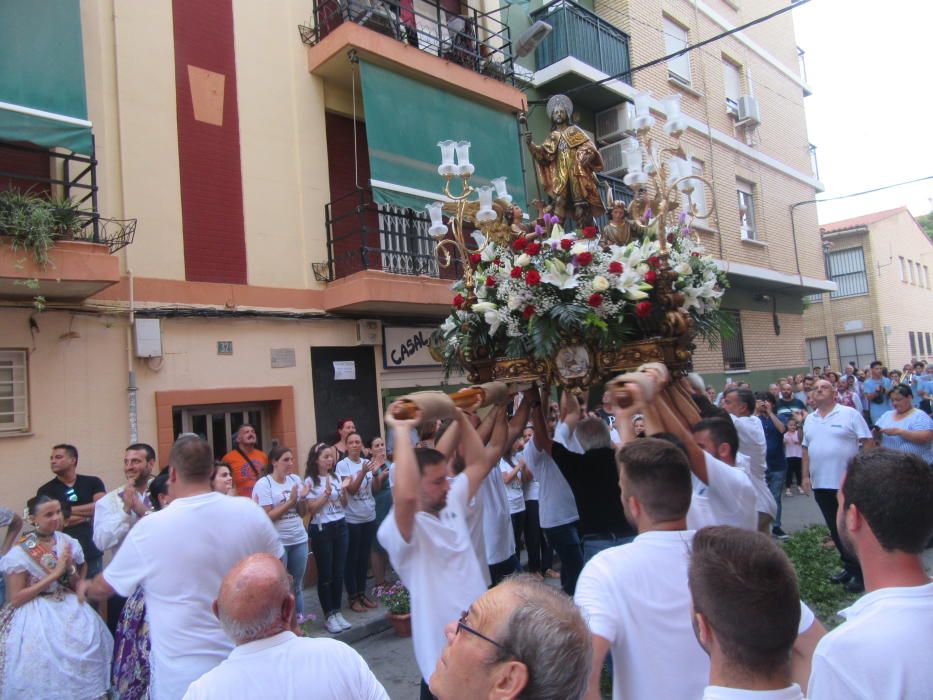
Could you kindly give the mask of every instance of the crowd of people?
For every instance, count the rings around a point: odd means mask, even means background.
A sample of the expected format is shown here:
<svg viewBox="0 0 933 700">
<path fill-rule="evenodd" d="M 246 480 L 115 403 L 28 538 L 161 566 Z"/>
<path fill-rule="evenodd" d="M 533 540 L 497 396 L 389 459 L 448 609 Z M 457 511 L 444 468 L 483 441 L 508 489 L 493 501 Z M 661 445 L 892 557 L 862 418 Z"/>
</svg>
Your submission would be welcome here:
<svg viewBox="0 0 933 700">
<path fill-rule="evenodd" d="M 932 632 L 933 586 L 918 557 L 933 534 L 933 368 L 917 362 L 896 374 L 873 362 L 865 373 L 852 366 L 787 377 L 761 391 L 730 381 L 719 394 L 695 375 L 673 380 L 663 366 L 648 366 L 606 386 L 601 402 L 589 408 L 567 391 L 555 402 L 549 389 L 532 387 L 485 408 L 449 409 L 442 420 L 392 404 L 386 414 L 387 435 L 363 440 L 351 418 L 340 419 L 334 437 L 311 447 L 301 474 L 298 455 L 286 445 L 261 451 L 254 427 L 244 423 L 233 436 L 234 448 L 218 462 L 201 436 L 182 434 L 160 473 L 152 446 L 134 443 L 124 451 L 124 483 L 108 492 L 100 478 L 78 472 L 78 449 L 67 443 L 52 447 L 51 478 L 26 505 L 28 528 L 16 513 L 0 509 L 6 603 L 0 609 L 0 699 L 28 697 L 121 698 L 321 697 L 374 699 L 388 697 L 361 657 L 338 640 L 303 638 L 305 572 L 313 556 L 324 629 L 335 637 L 353 626 L 344 614 L 372 610 L 391 568 L 411 593 L 413 650 L 421 676 L 421 697 L 453 700 L 484 698 L 598 699 L 602 667 L 611 660 L 613 698 L 802 698 L 805 689 L 811 698 L 933 697 L 933 676 L 920 655 Z M 847 622 L 829 634 L 799 597 L 795 572 L 780 547 L 782 497 L 812 493 L 843 563 L 833 581 L 865 595 L 845 613 Z"/>
</svg>

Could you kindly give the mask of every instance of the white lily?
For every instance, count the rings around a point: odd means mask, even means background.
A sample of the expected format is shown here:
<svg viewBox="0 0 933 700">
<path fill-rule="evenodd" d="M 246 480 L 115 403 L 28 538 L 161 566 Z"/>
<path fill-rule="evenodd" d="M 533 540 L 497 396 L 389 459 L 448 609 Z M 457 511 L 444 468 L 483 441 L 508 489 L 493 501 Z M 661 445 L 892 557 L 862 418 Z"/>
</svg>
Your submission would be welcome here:
<svg viewBox="0 0 933 700">
<path fill-rule="evenodd" d="M 642 278 L 638 273 L 630 268 L 626 268 L 624 272 L 619 275 L 616 284 L 616 289 L 623 294 L 626 299 L 633 301 L 644 299 L 649 296 L 645 289 L 651 289 L 650 285 L 643 283 Z"/>
<path fill-rule="evenodd" d="M 674 271 L 679 275 L 684 276 L 691 274 L 692 270 L 691 266 L 686 262 L 681 262 L 674 267 Z"/>
<path fill-rule="evenodd" d="M 491 262 L 495 259 L 496 255 L 496 247 L 492 245 L 487 245 L 481 252 L 481 260 L 487 263 Z"/>
<path fill-rule="evenodd" d="M 545 262 L 546 271 L 541 277 L 542 282 L 549 284 L 559 289 L 571 289 L 578 287 L 578 280 L 574 275 L 574 268 L 572 264 L 565 264 L 556 259 L 552 259 Z"/>
<path fill-rule="evenodd" d="M 582 253 L 591 251 L 592 247 L 590 241 L 578 241 L 570 248 L 570 255 L 578 255 Z"/>
<path fill-rule="evenodd" d="M 490 335 L 494 335 L 502 324 L 506 322 L 508 314 L 506 310 L 499 309 L 485 311 L 484 319 L 490 327 Z"/>
<path fill-rule="evenodd" d="M 477 313 L 483 313 L 494 310 L 498 307 L 494 303 L 488 302 L 479 302 L 472 305 L 472 310 Z"/>
<path fill-rule="evenodd" d="M 522 297 L 514 294 L 509 296 L 507 302 L 507 306 L 510 311 L 514 311 L 518 309 L 524 302 Z"/>
<path fill-rule="evenodd" d="M 440 327 L 444 335 L 446 335 L 450 333 L 457 328 L 457 324 L 453 320 L 451 317 L 448 317 Z"/>
</svg>

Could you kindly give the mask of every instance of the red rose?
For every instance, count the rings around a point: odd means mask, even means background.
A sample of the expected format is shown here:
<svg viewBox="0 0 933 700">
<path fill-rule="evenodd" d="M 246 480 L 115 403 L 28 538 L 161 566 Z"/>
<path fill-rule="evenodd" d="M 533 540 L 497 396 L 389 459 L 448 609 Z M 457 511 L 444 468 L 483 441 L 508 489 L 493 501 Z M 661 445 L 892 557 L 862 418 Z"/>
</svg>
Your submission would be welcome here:
<svg viewBox="0 0 933 700">
<path fill-rule="evenodd" d="M 497 256 L 493 261 L 493 264 L 498 266 L 499 265 L 501 264 L 501 258 Z"/>
<path fill-rule="evenodd" d="M 540 283 L 541 277 L 540 273 L 535 269 L 530 269 L 525 272 L 525 282 L 530 286 L 534 286 Z"/>
<path fill-rule="evenodd" d="M 587 226 L 582 229 L 582 237 L 589 239 L 593 239 L 597 237 L 598 229 L 594 226 Z"/>
<path fill-rule="evenodd" d="M 537 242 L 533 242 L 527 246 L 526 252 L 531 256 L 537 255 L 541 250 L 541 244 Z"/>
<path fill-rule="evenodd" d="M 645 318 L 651 315 L 653 310 L 653 306 L 652 302 L 648 301 L 641 301 L 635 305 L 635 311 L 636 315 L 640 318 Z"/>
<path fill-rule="evenodd" d="M 701 257 L 701 254 L 698 252 L 692 252 L 691 255 L 693 257 L 697 257 L 697 258 Z"/>
<path fill-rule="evenodd" d="M 462 307 L 465 300 L 462 294 L 457 294 L 453 299 L 452 303 L 454 307 L 458 308 L 458 309 Z"/>
<path fill-rule="evenodd" d="M 561 239 L 560 244 L 561 248 L 566 251 L 570 249 L 573 245 L 573 241 L 569 239 Z"/>
<path fill-rule="evenodd" d="M 587 252 L 582 252 L 576 256 L 576 260 L 579 265 L 584 266 L 589 265 L 592 261 L 593 257 L 591 253 Z"/>
<path fill-rule="evenodd" d="M 652 284 L 656 283 L 657 277 L 657 271 L 649 269 L 645 274 L 644 277 L 645 282 Z"/>
<path fill-rule="evenodd" d="M 513 267 L 510 272 L 510 277 L 513 279 L 517 279 L 521 278 L 522 274 L 522 269 L 518 267 Z"/>
<path fill-rule="evenodd" d="M 667 233 L 666 239 L 669 244 L 673 244 L 674 240 L 675 240 L 675 236 L 673 233 L 669 233 L 668 235 Z"/>
<path fill-rule="evenodd" d="M 517 251 L 524 250 L 528 243 L 528 240 L 523 236 L 516 239 L 512 244 L 513 249 Z"/>
<path fill-rule="evenodd" d="M 529 319 L 535 314 L 535 309 L 533 305 L 528 305 L 523 310 L 522 314 L 524 319 Z"/>
<path fill-rule="evenodd" d="M 490 275 L 491 276 L 487 276 L 485 283 L 486 287 L 491 287 L 496 285 L 496 281 L 494 277 Z"/>
<path fill-rule="evenodd" d="M 474 266 L 478 265 L 481 261 L 481 255 L 478 253 L 470 253 L 469 258 L 470 263 Z"/>
<path fill-rule="evenodd" d="M 588 299 L 588 304 L 595 308 L 601 306 L 603 299 L 602 295 L 597 293 L 593 293 Z"/>
<path fill-rule="evenodd" d="M 622 263 L 618 261 L 613 261 L 609 263 L 608 269 L 609 273 L 616 274 L 620 274 L 624 271 L 624 267 Z"/>
<path fill-rule="evenodd" d="M 660 258 L 657 256 L 650 256 L 647 261 L 648 265 L 656 268 L 660 266 Z"/>
</svg>

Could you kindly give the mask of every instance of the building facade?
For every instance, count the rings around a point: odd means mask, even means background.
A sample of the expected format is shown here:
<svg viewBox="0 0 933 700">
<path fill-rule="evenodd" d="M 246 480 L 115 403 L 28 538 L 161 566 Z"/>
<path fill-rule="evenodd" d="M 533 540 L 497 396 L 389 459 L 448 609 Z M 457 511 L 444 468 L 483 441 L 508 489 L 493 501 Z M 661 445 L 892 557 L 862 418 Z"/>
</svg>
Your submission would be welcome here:
<svg viewBox="0 0 933 700">
<path fill-rule="evenodd" d="M 81 453 L 79 470 L 100 475 L 109 486 L 120 481 L 122 448 L 135 439 L 155 444 L 163 465 L 174 436 L 185 430 L 206 435 L 218 456 L 230 449 L 232 432 L 244 421 L 255 423 L 265 448 L 274 441 L 295 447 L 301 458 L 344 417 L 353 417 L 365 438 L 378 434 L 386 401 L 403 391 L 452 383 L 424 347 L 427 334 L 448 311 L 458 262 L 444 268 L 435 255 L 423 204 L 443 197 L 437 141 L 469 139 L 476 185 L 505 174 L 510 193 L 525 209 L 537 190 L 516 116 L 526 109 L 535 135 L 548 129 L 541 103 L 557 91 L 571 94 L 577 120 L 607 147 L 615 142 L 595 133 L 598 114 L 624 107 L 638 90 L 680 94 L 691 125 L 685 140 L 712 189 L 697 196 L 710 215 L 699 236 L 728 272 L 732 286 L 724 301 L 741 325 L 741 335 L 715 350 L 697 349 L 696 367 L 718 383 L 726 373 L 758 381 L 804 366 L 802 296 L 829 288 L 824 275 L 813 207 L 789 208 L 813 197 L 820 186 L 811 167 L 803 115 L 804 84 L 788 15 L 670 61 L 586 87 L 670 52 L 672 42 L 694 42 L 776 8 L 778 2 L 613 2 L 512 5 L 451 0 L 315 0 L 136 3 L 118 0 L 4 4 L 1 31 L 13 32 L 0 50 L 11 77 L 0 81 L 0 191 L 71 199 L 80 223 L 50 245 L 48 260 L 0 244 L 0 437 L 7 498 L 19 504 L 47 477 L 47 455 L 53 443 L 74 443 Z M 522 58 L 518 38 L 539 17 L 553 26 L 550 36 Z M 618 169 L 603 180 L 620 197 L 626 196 Z"/>
<path fill-rule="evenodd" d="M 822 225 L 820 231 L 824 246 L 827 276 L 837 283 L 837 291 L 811 297 L 804 318 L 808 365 L 841 367 L 854 360 L 860 369 L 879 359 L 887 367 L 900 370 L 906 363 L 918 360 L 933 361 L 933 348 L 930 344 L 933 333 L 933 292 L 930 269 L 933 264 L 933 244 L 906 208 L 902 207 Z"/>
</svg>

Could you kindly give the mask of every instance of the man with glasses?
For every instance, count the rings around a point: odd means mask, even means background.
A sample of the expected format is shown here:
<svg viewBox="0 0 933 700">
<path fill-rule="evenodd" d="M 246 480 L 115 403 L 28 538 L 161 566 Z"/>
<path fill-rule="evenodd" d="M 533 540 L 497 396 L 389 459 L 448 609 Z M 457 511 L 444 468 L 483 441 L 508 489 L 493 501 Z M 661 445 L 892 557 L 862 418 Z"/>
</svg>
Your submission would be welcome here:
<svg viewBox="0 0 933 700">
<path fill-rule="evenodd" d="M 588 671 L 591 664 L 591 636 L 579 610 L 566 595 L 529 575 L 507 578 L 503 583 L 480 596 L 456 622 L 450 622 L 444 630 L 447 642 L 430 679 L 430 691 L 440 700 L 508 700 L 518 698 L 559 698 L 563 700 L 579 700 L 586 690 Z"/>
<path fill-rule="evenodd" d="M 814 384 L 813 401 L 816 410 L 806 417 L 803 428 L 804 436 L 801 444 L 803 453 L 802 462 L 803 489 L 808 493 L 812 490 L 815 501 L 820 509 L 843 563 L 843 569 L 832 576 L 831 580 L 835 583 L 845 584 L 849 592 L 857 593 L 864 590 L 861 571 L 857 560 L 844 550 L 836 529 L 837 492 L 845 474 L 849 460 L 858 453 L 860 446 L 873 447 L 872 435 L 864 419 L 858 410 L 836 403 L 836 390 L 828 380 L 820 379 Z"/>
<path fill-rule="evenodd" d="M 68 444 L 58 444 L 53 447 L 50 459 L 50 465 L 55 477 L 37 489 L 37 496 L 46 495 L 69 505 L 72 513 L 65 523 L 64 533 L 78 540 L 82 547 L 87 565 L 86 577 L 90 579 L 102 570 L 102 553 L 93 543 L 93 521 L 96 501 L 104 497 L 106 490 L 103 482 L 99 477 L 77 474 L 78 451 L 75 446 Z"/>
</svg>

